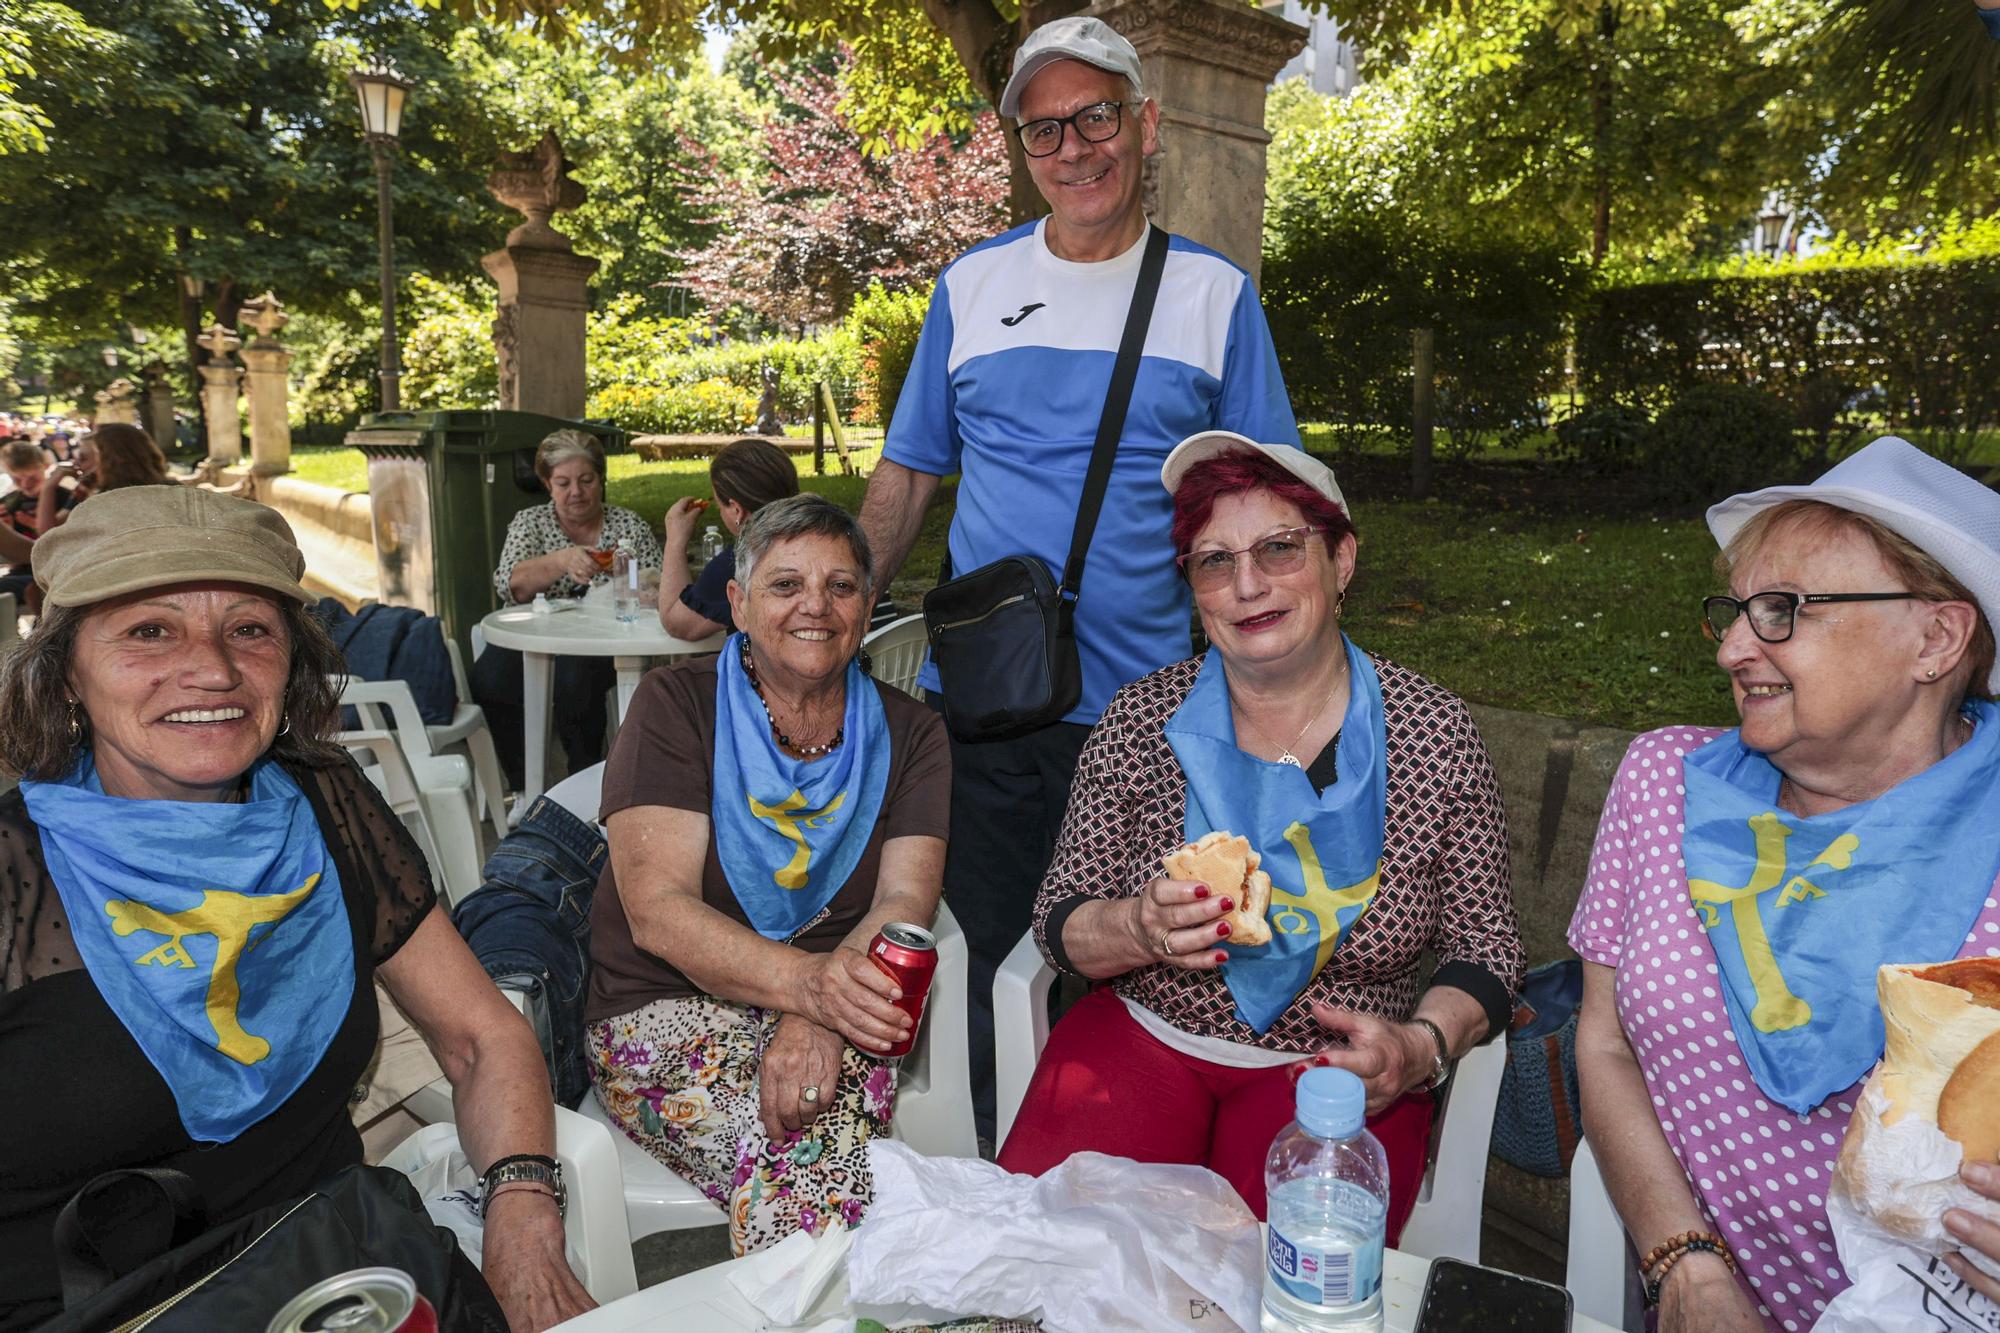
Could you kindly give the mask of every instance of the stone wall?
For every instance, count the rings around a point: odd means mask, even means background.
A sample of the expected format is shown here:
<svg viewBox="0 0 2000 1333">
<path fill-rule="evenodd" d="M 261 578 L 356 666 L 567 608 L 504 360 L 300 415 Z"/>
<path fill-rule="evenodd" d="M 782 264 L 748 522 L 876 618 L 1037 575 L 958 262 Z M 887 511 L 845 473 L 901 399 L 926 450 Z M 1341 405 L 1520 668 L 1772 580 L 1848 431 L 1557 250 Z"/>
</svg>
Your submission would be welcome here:
<svg viewBox="0 0 2000 1333">
<path fill-rule="evenodd" d="M 1529 967 L 1574 955 L 1565 941 L 1566 928 L 1585 875 L 1603 801 L 1633 732 L 1474 704 L 1470 707 L 1494 762 L 1508 816 L 1515 901 Z M 1488 1162 L 1482 1262 L 1561 1283 L 1567 1253 L 1568 1180 L 1538 1178 L 1494 1158 Z"/>
<path fill-rule="evenodd" d="M 265 476 L 255 478 L 255 498 L 281 511 L 291 523 L 307 562 L 303 584 L 310 592 L 337 597 L 351 609 L 378 596 L 371 497 L 367 494 L 352 493 L 286 476 Z"/>
</svg>

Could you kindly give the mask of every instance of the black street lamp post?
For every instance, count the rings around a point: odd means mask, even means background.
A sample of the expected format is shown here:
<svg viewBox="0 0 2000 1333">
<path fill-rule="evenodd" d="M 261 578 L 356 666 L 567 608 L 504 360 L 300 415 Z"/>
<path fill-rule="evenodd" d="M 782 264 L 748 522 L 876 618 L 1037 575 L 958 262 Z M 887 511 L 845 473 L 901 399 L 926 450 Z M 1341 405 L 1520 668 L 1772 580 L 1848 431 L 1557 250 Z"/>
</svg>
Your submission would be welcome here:
<svg viewBox="0 0 2000 1333">
<path fill-rule="evenodd" d="M 378 59 L 349 76 L 360 104 L 365 137 L 372 151 L 377 177 L 382 332 L 380 358 L 381 410 L 394 411 L 400 407 L 398 347 L 395 320 L 395 281 L 393 263 L 392 171 L 403 111 L 412 84 L 401 77 L 385 59 Z"/>
</svg>

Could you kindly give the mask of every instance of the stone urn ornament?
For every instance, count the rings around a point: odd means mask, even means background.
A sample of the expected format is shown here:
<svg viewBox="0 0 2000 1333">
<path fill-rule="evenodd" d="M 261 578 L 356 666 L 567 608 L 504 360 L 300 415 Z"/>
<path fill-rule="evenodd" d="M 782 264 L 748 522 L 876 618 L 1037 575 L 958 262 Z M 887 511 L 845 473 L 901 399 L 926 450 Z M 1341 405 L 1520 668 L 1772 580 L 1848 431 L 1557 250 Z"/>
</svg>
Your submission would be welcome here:
<svg viewBox="0 0 2000 1333">
<path fill-rule="evenodd" d="M 524 214 L 526 221 L 512 230 L 506 238 L 507 246 L 569 251 L 573 248 L 571 238 L 553 228 L 550 221 L 557 212 L 574 210 L 588 198 L 585 187 L 570 177 L 571 166 L 554 131 L 548 131 L 532 150 L 500 153 L 501 166 L 488 176 L 488 189 L 501 203 Z"/>
<path fill-rule="evenodd" d="M 779 420 L 777 408 L 779 388 L 779 373 L 767 359 L 762 366 L 761 376 L 763 386 L 753 433 L 765 436 L 782 436 L 785 430 Z"/>
<path fill-rule="evenodd" d="M 274 292 L 267 290 L 264 294 L 243 303 L 240 308 L 239 325 L 255 330 L 259 343 L 270 343 L 291 318 Z"/>
</svg>

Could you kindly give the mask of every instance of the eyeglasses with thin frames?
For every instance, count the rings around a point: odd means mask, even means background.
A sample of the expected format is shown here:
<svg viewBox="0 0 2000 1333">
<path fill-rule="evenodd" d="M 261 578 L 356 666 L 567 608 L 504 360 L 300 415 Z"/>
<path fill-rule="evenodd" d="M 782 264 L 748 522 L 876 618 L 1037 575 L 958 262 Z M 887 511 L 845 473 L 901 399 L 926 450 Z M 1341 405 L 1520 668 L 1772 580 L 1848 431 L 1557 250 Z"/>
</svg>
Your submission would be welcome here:
<svg viewBox="0 0 2000 1333">
<path fill-rule="evenodd" d="M 1740 615 L 1747 613 L 1753 634 L 1766 643 L 1784 643 L 1793 636 L 1798 608 L 1804 605 L 1922 599 L 1912 592 L 1801 594 L 1784 591 L 1765 591 L 1740 599 L 1724 595 L 1711 596 L 1703 600 L 1704 632 L 1719 643 Z"/>
<path fill-rule="evenodd" d="M 1101 143 L 1114 138 L 1120 131 L 1122 102 L 1108 101 L 1088 105 L 1068 117 L 1036 119 L 1023 124 L 1015 131 L 1026 155 L 1037 158 L 1050 156 L 1060 151 L 1067 129 L 1073 127 L 1082 139 L 1091 143 Z"/>
<path fill-rule="evenodd" d="M 1267 575 L 1280 575 L 1294 572 L 1303 567 L 1307 556 L 1309 538 L 1326 530 L 1319 527 L 1303 526 L 1271 534 L 1240 550 L 1205 549 L 1187 552 L 1177 557 L 1176 562 L 1185 577 L 1195 588 L 1207 588 L 1229 582 L 1235 577 L 1239 557 L 1249 555 L 1258 571 Z"/>
</svg>

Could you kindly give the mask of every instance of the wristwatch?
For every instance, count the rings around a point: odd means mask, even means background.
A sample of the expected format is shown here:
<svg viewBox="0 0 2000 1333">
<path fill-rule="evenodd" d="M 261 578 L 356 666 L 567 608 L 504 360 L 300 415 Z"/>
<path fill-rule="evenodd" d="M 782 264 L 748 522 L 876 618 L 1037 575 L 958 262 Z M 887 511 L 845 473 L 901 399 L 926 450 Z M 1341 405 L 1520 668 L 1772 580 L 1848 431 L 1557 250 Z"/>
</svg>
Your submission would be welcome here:
<svg viewBox="0 0 2000 1333">
<path fill-rule="evenodd" d="M 1409 1022 L 1426 1030 L 1434 1043 L 1433 1066 L 1430 1077 L 1424 1086 L 1427 1091 L 1434 1091 L 1442 1086 L 1449 1075 L 1451 1064 L 1446 1040 L 1441 1030 L 1436 1024 L 1425 1018 L 1412 1016 Z"/>
<path fill-rule="evenodd" d="M 487 1200 L 491 1200 L 499 1188 L 510 1183 L 529 1182 L 545 1185 L 553 1191 L 560 1216 L 566 1216 L 567 1197 L 561 1165 L 554 1159 L 536 1155 L 518 1155 L 499 1160 L 488 1169 L 482 1183 L 482 1201 L 480 1211 L 483 1217 Z"/>
</svg>

